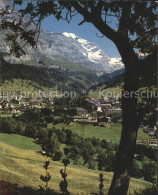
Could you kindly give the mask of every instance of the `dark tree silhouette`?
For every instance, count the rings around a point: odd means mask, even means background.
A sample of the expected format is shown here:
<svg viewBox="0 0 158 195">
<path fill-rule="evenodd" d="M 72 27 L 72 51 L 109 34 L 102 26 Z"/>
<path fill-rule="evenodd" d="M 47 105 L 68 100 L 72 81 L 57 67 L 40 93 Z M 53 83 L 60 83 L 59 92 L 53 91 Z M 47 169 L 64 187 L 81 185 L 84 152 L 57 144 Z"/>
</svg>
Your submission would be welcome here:
<svg viewBox="0 0 158 195">
<path fill-rule="evenodd" d="M 99 195 L 103 195 L 103 187 L 104 187 L 103 183 L 104 179 L 103 178 L 103 174 L 101 174 L 103 173 L 99 174 L 99 182 L 100 180 L 99 189 Z"/>
<path fill-rule="evenodd" d="M 34 3 L 28 3 L 26 8 L 19 11 L 19 18 L 16 22 L 3 20 L 4 15 L 10 13 L 10 10 L 2 13 L 1 16 L 3 16 L 0 25 L 1 29 L 9 28 L 13 32 L 7 35 L 7 40 L 12 43 L 11 51 L 16 53 L 18 57 L 23 47 L 17 40 L 24 40 L 20 43 L 28 42 L 31 46 L 35 46 L 39 35 L 41 21 L 46 17 L 52 14 L 58 19 L 56 20 L 63 19 L 69 22 L 78 13 L 83 16 L 83 20 L 77 25 L 81 25 L 86 22 L 90 22 L 105 36 L 115 44 L 122 58 L 122 60 L 125 66 L 125 71 L 124 88 L 122 102 L 122 116 L 123 120 L 122 125 L 122 132 L 117 161 L 111 186 L 108 193 L 110 195 L 126 195 L 128 190 L 130 178 L 130 171 L 135 151 L 137 134 L 140 120 L 143 116 L 139 117 L 137 105 L 137 98 L 134 94 L 138 91 L 140 73 L 143 73 L 144 69 L 142 65 L 147 63 L 150 56 L 155 56 L 154 66 L 156 63 L 156 35 L 157 29 L 156 25 L 157 13 L 156 15 L 157 2 L 151 1 L 152 2 L 144 1 L 112 1 L 108 0 L 106 1 L 100 0 L 90 1 L 86 0 L 72 1 L 53 1 L 34 1 Z M 142 61 L 137 54 L 139 52 L 146 54 L 148 57 Z M 110 22 L 112 17 L 115 18 L 112 23 L 117 24 L 114 29 Z M 21 5 L 23 1 L 14 1 L 15 4 Z M 34 26 L 33 30 L 27 27 L 31 25 Z M 30 20 L 23 20 L 26 15 Z"/>
<path fill-rule="evenodd" d="M 46 161 L 45 161 L 43 166 L 46 171 L 46 175 L 45 176 L 41 175 L 40 178 L 42 181 L 46 183 L 45 187 L 47 192 L 48 188 L 49 190 L 48 183 L 50 181 L 51 177 L 48 170 L 50 162 L 50 161 L 47 160 L 47 156 L 46 158 Z"/>
<path fill-rule="evenodd" d="M 63 193 L 64 194 L 68 194 L 66 195 L 70 194 L 70 193 L 67 188 L 68 188 L 68 183 L 66 177 L 67 179 L 67 173 L 66 169 L 68 165 L 69 164 L 70 164 L 69 158 L 68 155 L 70 151 L 69 148 L 64 148 L 64 153 L 66 158 L 62 160 L 62 161 L 64 165 L 64 171 L 62 168 L 60 171 L 61 175 L 63 180 L 60 182 L 59 186 L 61 190 Z"/>
</svg>

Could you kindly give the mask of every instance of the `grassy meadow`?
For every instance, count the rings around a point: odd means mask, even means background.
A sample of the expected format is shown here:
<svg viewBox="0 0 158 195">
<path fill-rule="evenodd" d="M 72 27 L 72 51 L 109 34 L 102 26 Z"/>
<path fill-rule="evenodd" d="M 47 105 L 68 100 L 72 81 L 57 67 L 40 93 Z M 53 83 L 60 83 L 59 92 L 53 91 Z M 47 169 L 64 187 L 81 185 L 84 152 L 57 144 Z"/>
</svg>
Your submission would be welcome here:
<svg viewBox="0 0 158 195">
<path fill-rule="evenodd" d="M 82 125 L 75 123 L 71 123 L 68 125 L 62 123 L 55 125 L 49 124 L 48 127 L 53 127 L 61 129 L 63 128 L 72 130 L 75 134 L 76 133 L 81 136 L 86 137 L 94 137 L 102 139 L 111 140 L 113 141 L 111 142 L 117 143 L 120 141 L 121 131 L 122 129 L 121 124 L 118 124 L 106 125 L 106 127 L 102 127 L 90 125 Z M 147 140 L 150 138 L 146 133 L 145 134 L 141 128 L 140 128 L 138 132 L 138 136 L 137 140 Z"/>
<path fill-rule="evenodd" d="M 17 94 L 25 92 L 26 94 L 26 95 L 30 93 L 40 92 L 39 91 L 39 90 L 42 91 L 51 91 L 55 89 L 51 88 L 44 87 L 30 80 L 16 79 L 11 80 L 13 81 L 5 80 L 5 82 L 1 83 L 1 91 L 5 92 L 6 93 L 11 96 L 12 95 L 19 95 Z"/>
<path fill-rule="evenodd" d="M 98 87 L 96 90 L 89 94 L 90 99 L 91 98 L 94 98 L 98 100 L 99 99 L 101 94 L 105 96 L 116 96 L 117 98 L 121 97 L 121 90 L 122 90 L 120 86 L 117 86 L 112 88 L 108 88 L 104 89 L 103 87 Z"/>
<path fill-rule="evenodd" d="M 22 189 L 30 188 L 31 190 L 35 190 L 39 189 L 39 185 L 44 187 L 44 183 L 40 179 L 40 175 L 45 173 L 43 166 L 45 159 L 45 157 L 38 152 L 42 149 L 34 141 L 33 139 L 18 135 L 8 134 L 0 133 L 0 180 L 11 182 L 13 184 L 17 184 L 16 188 L 24 188 Z M 68 190 L 69 190 L 71 194 L 84 194 L 84 195 L 92 193 L 97 193 L 99 184 L 98 177 L 100 172 L 95 170 L 91 170 L 87 168 L 73 165 L 69 165 L 67 169 Z M 60 192 L 59 183 L 61 180 L 60 170 L 63 168 L 63 164 L 60 162 L 56 162 L 50 159 L 50 173 L 52 177 L 49 184 L 50 188 L 55 190 L 56 193 Z M 132 178 L 130 184 L 129 190 L 131 195 L 135 195 L 134 191 L 137 191 L 146 188 L 147 186 L 151 186 L 151 184 L 145 181 L 140 180 Z M 104 176 L 104 189 L 106 194 L 110 185 L 113 173 L 111 172 L 103 172 Z M 2 191 L 1 188 L 0 195 Z"/>
</svg>

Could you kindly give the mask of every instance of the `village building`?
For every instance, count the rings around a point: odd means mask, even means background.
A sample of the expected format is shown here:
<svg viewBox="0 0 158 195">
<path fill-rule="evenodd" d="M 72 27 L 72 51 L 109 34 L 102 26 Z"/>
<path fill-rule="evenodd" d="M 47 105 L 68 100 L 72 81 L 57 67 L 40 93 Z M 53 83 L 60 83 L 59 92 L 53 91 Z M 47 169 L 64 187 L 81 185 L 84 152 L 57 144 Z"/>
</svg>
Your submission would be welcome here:
<svg viewBox="0 0 158 195">
<path fill-rule="evenodd" d="M 111 104 L 100 104 L 99 106 L 98 104 L 97 111 L 97 116 L 99 117 L 103 116 L 107 117 L 108 115 L 108 110 L 112 107 Z"/>
<path fill-rule="evenodd" d="M 152 128 L 148 128 L 147 131 L 147 132 L 149 136 L 154 136 L 157 129 L 156 127 Z"/>
<path fill-rule="evenodd" d="M 114 106 L 116 108 L 120 108 L 121 107 L 121 103 L 120 102 L 116 102 Z"/>
<path fill-rule="evenodd" d="M 98 101 L 96 99 L 92 98 L 88 98 L 85 100 L 92 104 L 96 106 L 98 105 Z"/>
<path fill-rule="evenodd" d="M 108 115 L 115 114 L 122 114 L 122 109 L 118 108 L 111 108 L 113 109 L 108 109 Z"/>
<path fill-rule="evenodd" d="M 22 105 L 22 107 L 26 107 L 30 106 L 30 103 L 28 102 L 23 102 Z"/>
<path fill-rule="evenodd" d="M 39 105 L 31 105 L 31 108 L 39 108 L 37 109 L 43 108 Z"/>
<path fill-rule="evenodd" d="M 158 145 L 157 140 L 158 139 L 150 139 L 149 141 L 149 145 L 152 146 L 156 146 L 157 148 L 157 143 Z"/>
<path fill-rule="evenodd" d="M 99 106 L 98 104 L 97 110 L 98 112 L 106 110 L 111 108 L 112 107 L 111 104 L 100 104 Z"/>
<path fill-rule="evenodd" d="M 16 114 L 17 113 L 16 109 L 9 108 L 7 109 L 2 113 L 7 114 Z"/>
</svg>

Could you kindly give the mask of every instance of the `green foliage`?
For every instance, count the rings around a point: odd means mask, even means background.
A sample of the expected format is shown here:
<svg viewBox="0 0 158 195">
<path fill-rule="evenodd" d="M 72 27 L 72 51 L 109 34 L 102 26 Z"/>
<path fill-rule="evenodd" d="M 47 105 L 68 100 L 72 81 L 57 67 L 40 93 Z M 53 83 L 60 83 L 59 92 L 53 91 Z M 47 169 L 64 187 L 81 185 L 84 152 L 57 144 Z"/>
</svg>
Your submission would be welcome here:
<svg viewBox="0 0 158 195">
<path fill-rule="evenodd" d="M 52 132 L 51 132 L 49 136 L 48 134 L 48 138 L 44 147 L 45 151 L 46 149 L 47 154 L 52 156 L 54 154 L 57 152 L 58 152 L 59 148 L 59 142 L 56 134 Z"/>
<path fill-rule="evenodd" d="M 133 160 L 133 161 L 130 173 L 131 175 L 131 177 L 137 178 L 141 178 L 142 177 L 141 168 L 140 169 L 139 165 L 136 160 Z"/>
<path fill-rule="evenodd" d="M 61 151 L 58 151 L 54 154 L 53 159 L 55 161 L 60 161 L 61 160 L 63 155 Z"/>
<path fill-rule="evenodd" d="M 136 195 L 155 195 L 157 191 L 156 186 L 151 186 L 153 187 L 145 187 L 147 188 L 142 190 L 136 191 L 133 193 Z"/>
<path fill-rule="evenodd" d="M 107 141 L 104 139 L 103 138 L 100 142 L 100 144 L 101 148 L 106 149 L 107 147 Z"/>
<path fill-rule="evenodd" d="M 1 119 L 0 122 L 0 132 L 3 132 L 11 134 L 11 133 L 15 133 L 15 129 L 16 125 L 15 127 L 15 121 L 13 119 L 9 119 L 5 118 L 7 119 Z"/>
<path fill-rule="evenodd" d="M 57 128 L 47 129 L 42 127 L 36 122 L 27 122 L 32 120 L 28 113 L 26 115 L 22 115 L 22 117 L 16 118 L 9 118 L 11 119 L 2 118 L 0 119 L 1 131 L 5 131 L 6 130 L 9 132 L 21 134 L 34 138 L 36 138 L 37 143 L 41 145 L 43 150 L 47 152 L 45 153 L 53 159 L 53 160 L 60 161 L 63 156 L 60 145 L 65 143 L 69 148 L 68 155 L 69 153 L 69 160 L 75 165 L 84 165 L 90 169 L 97 169 L 105 171 L 113 171 L 115 166 L 116 159 L 116 155 L 118 150 L 118 144 L 114 143 L 109 143 L 104 139 L 100 139 L 95 137 L 89 138 L 84 138 L 71 131 L 70 129 L 55 129 Z M 153 160 L 157 159 L 156 158 L 156 153 L 155 149 L 147 146 L 141 145 L 137 145 L 136 152 L 138 156 L 135 158 L 142 161 L 144 155 Z M 52 115 L 51 109 L 32 109 L 28 111 L 33 118 L 34 113 L 39 121 L 42 117 L 48 117 Z M 132 177 L 138 178 L 142 177 L 142 168 L 138 166 L 138 161 L 134 161 L 132 166 L 131 173 Z M 5 128 L 6 122 L 9 127 L 9 131 Z"/>
<path fill-rule="evenodd" d="M 40 178 L 42 181 L 46 183 L 46 186 L 45 187 L 47 192 L 49 188 L 48 187 L 48 182 L 50 181 L 51 177 L 51 175 L 50 175 L 48 170 L 49 168 L 50 161 L 46 159 L 46 161 L 45 161 L 43 166 L 46 171 L 46 175 L 45 176 L 41 175 Z"/>
<path fill-rule="evenodd" d="M 39 128 L 38 133 L 38 142 L 41 143 L 46 144 L 48 137 L 48 131 L 47 130 L 43 128 Z"/>
<path fill-rule="evenodd" d="M 92 147 L 90 143 L 87 145 L 88 147 L 91 151 L 92 152 L 87 151 L 89 150 L 85 148 L 84 149 L 82 153 L 83 158 L 84 162 L 83 165 L 86 165 L 86 163 L 89 167 L 89 165 L 93 159 L 94 152 L 94 148 Z"/>
<path fill-rule="evenodd" d="M 66 158 L 62 160 L 62 161 L 64 165 L 64 171 L 62 168 L 60 171 L 61 175 L 63 180 L 60 182 L 59 186 L 61 190 L 63 193 L 64 194 L 70 194 L 67 188 L 68 188 L 67 175 L 67 171 L 66 173 L 67 169 L 66 171 L 68 164 L 70 164 L 69 157 L 69 152 L 70 152 L 69 148 L 64 148 L 64 153 L 66 157 Z"/>
<path fill-rule="evenodd" d="M 55 115 L 60 115 L 64 113 L 65 114 L 72 116 L 77 114 L 76 109 L 77 107 L 81 107 L 84 108 L 90 112 L 92 111 L 92 105 L 86 100 L 87 96 L 83 96 L 79 95 L 76 97 L 72 98 L 68 97 L 68 98 L 63 97 L 59 98 L 55 98 L 53 99 L 54 101 L 55 111 Z"/>
<path fill-rule="evenodd" d="M 40 179 L 40 174 L 45 175 L 45 170 L 43 167 L 42 169 L 45 159 L 46 158 L 36 151 L 41 151 L 41 147 L 35 143 L 34 139 L 19 135 L 13 134 L 0 133 L 1 162 L 0 172 L 3 173 L 3 177 L 5 176 L 9 182 L 13 184 L 13 186 L 13 188 L 11 188 L 11 192 L 17 195 L 26 194 L 36 195 L 36 193 L 40 195 L 45 193 L 39 189 L 39 185 L 44 187 L 44 183 Z M 97 170 L 94 171 L 81 166 L 74 166 L 70 164 L 67 171 L 68 173 L 68 177 L 67 179 L 69 184 L 68 188 L 70 193 L 74 193 L 74 185 L 75 187 L 75 192 L 82 194 L 98 193 L 99 180 L 98 176 L 101 172 Z M 49 183 L 49 187 L 55 191 L 54 193 L 55 195 L 59 193 L 59 183 L 61 179 L 59 171 L 63 165 L 59 162 L 53 162 L 49 157 L 50 165 L 49 171 L 52 177 Z M 134 191 L 135 189 L 137 193 L 145 190 L 145 188 L 149 186 L 151 189 L 151 183 L 145 181 L 141 179 L 140 180 L 132 178 L 130 183 L 130 187 L 129 189 L 131 194 L 133 195 L 137 194 Z M 112 177 L 113 173 L 109 172 L 104 172 L 104 194 L 106 194 L 108 188 Z M 5 185 L 7 190 L 9 185 Z M 155 195 L 156 188 L 155 190 L 152 195 Z M 82 181 L 82 189 L 80 185 Z M 14 184 L 19 184 L 16 187 Z M 141 195 L 145 195 L 142 192 Z M 19 177 L 16 176 L 19 175 Z"/>
<path fill-rule="evenodd" d="M 41 126 L 46 127 L 47 127 L 47 123 L 53 123 L 51 122 L 57 123 L 55 124 L 65 121 L 59 117 L 59 119 L 57 118 L 54 119 L 54 116 L 52 110 L 49 108 L 44 108 L 40 109 L 36 108 L 31 108 L 33 109 L 28 109 L 22 114 L 18 118 L 18 120 L 28 123 L 26 122 L 33 122 L 35 124 L 40 125 L 41 123 Z"/>
<path fill-rule="evenodd" d="M 103 178 L 103 174 L 101 174 L 103 173 L 99 174 L 99 182 L 100 180 L 99 189 L 99 195 L 103 195 L 103 190 L 104 184 L 103 183 L 104 179 Z"/>
<path fill-rule="evenodd" d="M 33 123 L 28 123 L 26 126 L 24 134 L 29 137 L 36 138 L 38 133 L 36 126 L 35 127 Z"/>
<path fill-rule="evenodd" d="M 64 122 L 64 118 L 63 117 L 55 116 L 54 119 L 53 124 L 55 125 L 59 123 L 63 123 Z"/>
<path fill-rule="evenodd" d="M 21 79 L 30 82 L 30 86 L 38 90 L 42 90 L 45 86 L 46 87 L 55 91 L 57 86 L 58 94 L 60 94 L 65 91 L 72 91 L 76 92 L 71 95 L 76 96 L 76 93 L 78 94 L 81 93 L 81 89 L 85 89 L 85 87 L 91 85 L 91 83 L 98 82 L 97 77 L 94 73 L 89 73 L 89 77 L 90 80 L 87 79 L 85 73 L 83 72 L 79 73 L 83 76 L 84 83 L 83 85 L 82 80 L 77 80 L 75 77 L 76 72 L 69 72 L 61 70 L 56 70 L 52 69 L 50 70 L 46 68 L 41 68 L 34 66 L 30 66 L 22 64 L 11 64 L 7 62 L 2 58 L 4 57 L 0 57 L 1 65 L 1 72 L 2 70 L 3 74 L 1 77 L 1 81 L 3 84 L 6 80 L 11 82 L 14 83 L 14 79 Z M 90 79 L 91 77 L 94 79 Z"/>
<path fill-rule="evenodd" d="M 88 168 L 94 170 L 96 169 L 97 163 L 95 160 L 90 160 L 92 159 L 88 160 Z"/>
<path fill-rule="evenodd" d="M 36 122 L 40 120 L 40 109 L 34 108 L 30 109 L 29 109 L 24 112 L 20 117 L 22 120 L 29 122 Z"/>
<path fill-rule="evenodd" d="M 72 163 L 76 165 L 79 164 L 80 160 L 80 159 L 82 155 L 81 153 L 82 153 L 80 148 L 76 145 L 72 145 L 74 146 L 70 146 L 70 159 L 74 162 Z"/>
<path fill-rule="evenodd" d="M 142 155 L 142 154 L 147 157 L 154 161 L 157 161 L 157 150 L 158 149 L 154 148 L 141 144 L 137 144 L 136 147 L 136 153 L 140 155 Z"/>
<path fill-rule="evenodd" d="M 103 152 L 98 155 L 98 168 L 99 170 L 108 171 L 114 171 L 114 169 L 116 161 L 116 155 L 115 155 L 110 151 L 105 152 L 107 153 Z"/>
<path fill-rule="evenodd" d="M 6 80 L 12 81 L 11 80 L 19 78 L 25 80 L 30 80 L 38 84 L 43 86 L 50 87 L 53 85 L 54 85 L 50 78 L 50 76 L 47 71 L 42 70 L 32 66 L 23 65 L 19 64 L 10 64 L 7 62 L 2 58 L 1 59 L 1 70 L 3 73 L 2 78 L 1 76 L 1 81 L 4 82 Z"/>
<path fill-rule="evenodd" d="M 144 159 L 144 155 L 145 154 L 141 153 L 135 158 L 139 161 L 143 161 Z"/>
<path fill-rule="evenodd" d="M 155 181 L 154 177 L 156 174 L 156 163 L 151 161 L 151 162 L 144 163 L 143 166 L 142 170 L 142 174 L 144 178 L 144 180 L 151 182 L 154 182 Z"/>
</svg>

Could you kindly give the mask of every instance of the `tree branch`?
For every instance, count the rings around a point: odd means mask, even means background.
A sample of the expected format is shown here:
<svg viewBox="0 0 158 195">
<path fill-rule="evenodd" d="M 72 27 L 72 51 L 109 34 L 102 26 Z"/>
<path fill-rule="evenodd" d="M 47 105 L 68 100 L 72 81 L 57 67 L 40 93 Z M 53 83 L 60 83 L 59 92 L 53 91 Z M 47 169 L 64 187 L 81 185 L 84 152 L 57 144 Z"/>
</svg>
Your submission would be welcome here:
<svg viewBox="0 0 158 195">
<path fill-rule="evenodd" d="M 100 0 L 99 1 L 96 7 L 96 11 L 100 13 L 97 14 L 100 14 L 102 10 L 103 6 L 103 2 L 104 1 Z"/>
<path fill-rule="evenodd" d="M 131 4 L 128 2 L 122 2 L 122 14 L 120 18 L 119 26 L 118 31 L 123 33 L 127 38 L 128 36 L 128 25 L 130 12 L 131 8 Z"/>
<path fill-rule="evenodd" d="M 101 17 L 97 14 L 90 13 L 89 11 L 85 9 L 76 1 L 71 1 L 71 5 L 84 17 L 87 22 L 91 22 L 101 33 L 111 40 L 114 41 L 116 40 L 117 33 L 110 27 L 105 23 L 103 21 Z"/>
</svg>

